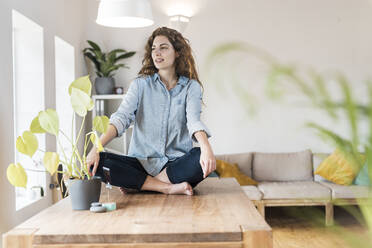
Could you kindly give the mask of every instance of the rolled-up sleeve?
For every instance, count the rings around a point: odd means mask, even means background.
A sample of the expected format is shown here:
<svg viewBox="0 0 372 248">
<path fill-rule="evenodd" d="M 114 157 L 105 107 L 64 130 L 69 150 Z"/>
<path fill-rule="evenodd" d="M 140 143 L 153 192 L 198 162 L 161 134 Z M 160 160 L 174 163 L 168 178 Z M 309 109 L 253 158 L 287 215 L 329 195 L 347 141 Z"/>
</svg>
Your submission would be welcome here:
<svg viewBox="0 0 372 248">
<path fill-rule="evenodd" d="M 211 135 L 210 132 L 204 124 L 200 119 L 201 112 L 202 94 L 201 88 L 200 84 L 196 81 L 192 80 L 188 89 L 186 100 L 186 112 L 187 126 L 189 133 L 189 134 L 193 141 L 198 142 L 194 136 L 194 133 L 198 131 L 204 131 L 206 134 L 208 139 Z"/>
<path fill-rule="evenodd" d="M 131 84 L 120 105 L 117 111 L 111 115 L 110 120 L 110 124 L 114 125 L 116 128 L 118 133 L 118 137 L 120 137 L 131 124 L 134 120 L 135 118 L 135 114 L 138 107 L 139 99 L 139 84 L 138 80 L 134 80 Z"/>
</svg>

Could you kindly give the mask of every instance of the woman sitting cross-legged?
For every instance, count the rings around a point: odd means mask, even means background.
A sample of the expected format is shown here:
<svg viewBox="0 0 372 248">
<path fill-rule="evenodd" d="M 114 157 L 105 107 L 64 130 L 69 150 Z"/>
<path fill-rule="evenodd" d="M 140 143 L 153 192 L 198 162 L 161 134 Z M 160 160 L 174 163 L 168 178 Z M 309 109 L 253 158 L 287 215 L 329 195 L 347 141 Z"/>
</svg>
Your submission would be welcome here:
<svg viewBox="0 0 372 248">
<path fill-rule="evenodd" d="M 188 41 L 178 31 L 164 27 L 155 30 L 149 38 L 146 45 L 142 68 L 138 76 L 131 84 L 119 108 L 110 118 L 110 124 L 106 132 L 100 137 L 103 147 L 115 137 L 121 136 L 128 127 L 134 122 L 134 128 L 127 157 L 105 152 L 98 153 L 96 148 L 92 148 L 87 157 L 88 170 L 101 177 L 103 182 L 108 182 L 103 169 L 109 168 L 111 184 L 122 188 L 157 191 L 167 194 L 181 194 L 192 195 L 194 187 L 216 169 L 216 161 L 211 147 L 208 141 L 210 134 L 207 128 L 200 120 L 202 97 L 202 86 L 195 68 L 195 64 Z M 193 147 L 192 140 L 199 143 L 200 147 Z"/>
</svg>

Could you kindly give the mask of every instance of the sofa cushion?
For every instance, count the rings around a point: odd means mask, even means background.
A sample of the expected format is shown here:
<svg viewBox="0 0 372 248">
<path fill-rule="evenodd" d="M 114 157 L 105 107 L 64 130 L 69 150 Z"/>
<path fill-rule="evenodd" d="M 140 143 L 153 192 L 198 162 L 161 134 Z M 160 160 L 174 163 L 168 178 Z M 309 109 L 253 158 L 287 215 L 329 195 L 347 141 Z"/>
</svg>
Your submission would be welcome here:
<svg viewBox="0 0 372 248">
<path fill-rule="evenodd" d="M 216 170 L 218 174 L 221 178 L 232 177 L 236 179 L 240 185 L 257 185 L 257 182 L 250 177 L 241 172 L 237 164 L 235 163 L 231 164 L 227 162 L 222 160 L 216 159 Z"/>
<path fill-rule="evenodd" d="M 262 194 L 258 189 L 256 186 L 249 185 L 251 186 L 241 186 L 241 187 L 247 196 L 250 200 L 261 200 L 262 198 Z"/>
<path fill-rule="evenodd" d="M 258 184 L 258 188 L 263 194 L 263 199 L 327 199 L 331 199 L 331 191 L 328 187 L 324 186 L 319 183 L 311 181 L 291 181 L 289 182 L 261 182 Z"/>
<path fill-rule="evenodd" d="M 336 149 L 333 153 L 324 160 L 317 168 L 314 174 L 319 175 L 328 180 L 341 185 L 350 185 L 358 174 L 360 169 L 359 162 L 355 159 L 346 153 L 338 149 Z M 360 155 L 362 160 L 364 160 L 363 155 Z"/>
<path fill-rule="evenodd" d="M 317 168 L 330 154 L 328 153 L 313 153 L 313 172 L 315 172 Z M 316 174 L 314 174 L 314 181 L 319 182 L 323 181 L 324 182 L 331 182 L 321 176 Z"/>
<path fill-rule="evenodd" d="M 366 162 L 353 182 L 354 185 L 367 186 L 372 186 L 371 182 L 370 181 L 369 172 L 370 168 L 367 166 L 369 166 L 367 162 Z"/>
<path fill-rule="evenodd" d="M 254 153 L 253 157 L 252 168 L 253 178 L 258 181 L 288 181 L 313 180 L 312 163 L 312 155 L 311 150 L 305 150 L 305 151 L 289 153 L 262 153 L 258 152 Z"/>
<path fill-rule="evenodd" d="M 242 172 L 246 175 L 250 177 L 252 177 L 252 160 L 253 154 L 248 152 L 247 153 L 243 153 L 229 154 L 216 155 L 215 158 L 221 160 L 225 161 L 229 163 L 236 163 Z"/>
<path fill-rule="evenodd" d="M 372 197 L 372 193 L 371 188 L 370 190 L 368 186 L 350 185 L 348 186 L 340 185 L 330 182 L 319 182 L 323 185 L 331 189 L 332 195 L 332 199 L 344 199 L 361 198 L 365 198 Z"/>
</svg>

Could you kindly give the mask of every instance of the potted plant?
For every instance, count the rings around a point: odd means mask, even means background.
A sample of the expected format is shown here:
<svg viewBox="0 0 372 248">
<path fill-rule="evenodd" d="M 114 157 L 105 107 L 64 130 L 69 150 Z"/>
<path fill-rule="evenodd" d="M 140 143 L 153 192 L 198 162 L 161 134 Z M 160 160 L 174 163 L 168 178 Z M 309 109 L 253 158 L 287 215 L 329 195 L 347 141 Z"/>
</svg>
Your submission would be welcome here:
<svg viewBox="0 0 372 248">
<path fill-rule="evenodd" d="M 93 126 L 91 131 L 85 134 L 83 154 L 80 154 L 77 148 L 84 124 L 87 112 L 93 109 L 94 104 L 91 98 L 91 83 L 88 75 L 77 79 L 71 83 L 68 89 L 71 105 L 75 113 L 83 118 L 77 138 L 70 137 L 59 129 L 59 120 L 57 112 L 53 109 L 48 109 L 39 112 L 37 116 L 32 121 L 29 130 L 24 131 L 22 135 L 17 138 L 16 143 L 16 148 L 19 152 L 32 158 L 35 153 L 38 149 L 38 141 L 35 133 L 48 133 L 55 136 L 61 152 L 60 153 L 49 151 L 44 151 L 43 164 L 48 172 L 52 175 L 57 172 L 63 174 L 63 178 L 68 179 L 68 188 L 73 210 L 78 210 L 89 209 L 91 203 L 99 201 L 101 186 L 101 179 L 91 177 L 86 165 L 86 151 L 90 142 L 97 147 L 97 151 L 104 151 L 97 132 L 104 133 L 108 127 L 109 119 L 105 116 L 96 116 L 93 121 Z M 11 163 L 7 169 L 7 177 L 9 182 L 16 187 L 26 187 L 27 183 L 27 175 L 23 166 L 19 163 Z M 62 134 L 71 144 L 72 155 L 68 155 L 62 146 L 60 140 Z M 62 171 L 57 170 L 60 163 L 64 166 Z"/>
<path fill-rule="evenodd" d="M 98 45 L 92 41 L 88 40 L 87 41 L 90 47 L 84 49 L 83 52 L 85 57 L 92 61 L 95 67 L 97 76 L 95 80 L 95 88 L 97 94 L 113 94 L 115 86 L 114 75 L 113 73 L 121 67 L 130 68 L 123 63 L 117 64 L 120 60 L 128 58 L 133 56 L 136 52 L 132 51 L 128 52 L 123 49 L 116 49 L 111 51 L 105 54 Z"/>
</svg>

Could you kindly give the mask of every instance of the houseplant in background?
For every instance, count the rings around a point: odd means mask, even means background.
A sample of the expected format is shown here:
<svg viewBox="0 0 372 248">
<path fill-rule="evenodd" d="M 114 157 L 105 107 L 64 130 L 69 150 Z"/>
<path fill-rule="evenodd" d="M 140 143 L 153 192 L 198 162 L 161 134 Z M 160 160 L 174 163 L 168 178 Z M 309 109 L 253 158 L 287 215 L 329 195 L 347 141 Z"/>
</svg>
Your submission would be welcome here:
<svg viewBox="0 0 372 248">
<path fill-rule="evenodd" d="M 73 210 L 80 210 L 89 209 L 91 203 L 99 201 L 101 184 L 100 178 L 92 178 L 90 175 L 86 165 L 86 151 L 90 142 L 98 148 L 98 152 L 104 150 L 98 136 L 98 132 L 104 133 L 108 127 L 109 119 L 105 116 L 96 116 L 93 121 L 92 130 L 85 134 L 83 154 L 78 151 L 77 145 L 81 136 L 86 116 L 88 111 L 92 110 L 94 104 L 91 98 L 91 83 L 88 75 L 77 79 L 71 83 L 68 89 L 71 105 L 74 111 L 73 118 L 74 119 L 75 113 L 83 118 L 78 135 L 75 140 L 72 134 L 70 137 L 59 128 L 59 120 L 57 112 L 53 109 L 48 109 L 39 112 L 37 116 L 32 121 L 29 130 L 24 131 L 22 135 L 17 138 L 16 143 L 16 147 L 19 152 L 32 158 L 36 151 L 38 150 L 44 153 L 43 162 L 46 171 L 52 175 L 55 173 L 62 173 L 64 179 L 68 179 L 68 188 Z M 27 183 L 27 175 L 23 166 L 19 163 L 11 163 L 7 169 L 7 177 L 9 182 L 16 187 L 26 187 Z M 55 136 L 60 149 L 60 153 L 48 151 L 43 151 L 38 148 L 38 141 L 35 133 L 48 133 Z M 61 144 L 61 136 L 71 144 L 70 155 L 66 152 Z M 59 164 L 63 165 L 63 171 L 58 171 Z"/>
<path fill-rule="evenodd" d="M 105 54 L 101 49 L 98 44 L 94 43 L 93 41 L 87 40 L 90 47 L 84 49 L 83 52 L 85 57 L 92 61 L 95 67 L 96 71 L 97 78 L 95 80 L 95 89 L 97 94 L 113 94 L 115 86 L 115 81 L 113 77 L 115 71 L 122 67 L 130 68 L 123 63 L 118 64 L 119 61 L 133 56 L 136 52 L 132 51 L 128 52 L 123 49 L 115 49 Z"/>
<path fill-rule="evenodd" d="M 338 87 L 341 96 L 339 100 L 331 93 L 336 89 L 330 89 L 326 84 L 330 82 L 327 77 L 319 73 L 312 69 L 308 71 L 306 76 L 293 66 L 286 65 L 281 63 L 271 67 L 268 82 L 274 89 L 278 89 L 283 82 L 291 84 L 297 88 L 298 92 L 305 96 L 310 104 L 318 109 L 327 113 L 328 117 L 340 123 L 343 121 L 347 123 L 350 134 L 339 133 L 331 127 L 327 127 L 313 121 L 306 123 L 306 126 L 317 131 L 318 135 L 340 151 L 348 160 L 357 165 L 359 172 L 356 172 L 355 178 L 366 177 L 364 186 L 368 187 L 368 191 L 372 192 L 372 157 L 372 83 L 367 81 L 365 85 L 365 89 L 368 101 L 364 103 L 360 103 L 360 96 L 356 97 L 353 93 L 353 86 L 346 76 L 338 72 L 331 79 Z M 348 212 L 366 229 L 366 233 L 357 233 L 337 224 L 331 227 L 332 231 L 344 239 L 350 247 L 361 248 L 371 247 L 372 241 L 372 198 L 365 199 L 357 199 L 357 207 L 347 205 L 342 207 Z M 309 216 L 315 223 L 320 215 L 318 211 L 314 209 L 313 213 Z M 279 97 L 285 96 L 283 93 L 272 92 Z M 366 125 L 366 133 L 361 132 L 363 125 Z M 334 202 L 338 202 L 337 198 Z"/>
<path fill-rule="evenodd" d="M 329 78 L 313 69 L 304 69 L 297 65 L 284 64 L 262 49 L 253 46 L 242 42 L 233 42 L 219 45 L 210 52 L 206 65 L 210 75 L 214 75 L 211 70 L 216 67 L 213 72 L 218 71 L 214 80 L 220 88 L 222 84 L 218 79 L 222 73 L 229 71 L 233 72 L 228 76 L 234 80 L 229 81 L 237 91 L 237 96 L 247 109 L 249 113 L 255 113 L 258 105 L 249 88 L 243 87 L 240 82 L 246 82 L 246 78 L 240 81 L 237 75 L 230 75 L 236 72 L 233 68 L 229 68 L 226 63 L 228 56 L 237 52 L 257 59 L 267 67 L 266 82 L 266 93 L 271 99 L 276 100 L 295 95 L 302 95 L 305 102 L 296 102 L 295 106 L 311 106 L 321 111 L 325 111 L 329 118 L 340 121 L 341 117 L 347 122 L 350 132 L 349 138 L 343 133 L 338 133 L 332 129 L 321 125 L 313 121 L 306 123 L 307 127 L 316 130 L 321 137 L 338 149 L 349 159 L 356 162 L 360 169 L 367 169 L 367 177 L 372 183 L 372 82 L 366 82 L 367 103 L 360 103 L 360 98 L 356 98 L 353 94 L 353 85 L 342 73 L 338 72 L 334 74 Z M 353 232 L 337 224 L 327 228 L 343 238 L 351 247 L 364 248 L 371 248 L 372 238 L 372 197 L 365 201 L 357 200 L 360 212 L 354 208 L 344 207 L 367 230 L 366 234 Z M 315 210 L 307 217 L 316 224 L 321 224 L 322 213 Z M 329 89 L 329 82 L 334 82 L 341 93 L 341 99 L 334 97 L 332 93 L 335 89 Z M 359 132 L 362 124 L 366 124 L 366 133 Z M 361 158 L 359 153 L 364 153 L 366 157 L 366 163 Z M 301 213 L 292 213 L 297 217 L 304 218 Z M 372 184 L 367 186 L 372 192 Z M 240 62 L 235 60 L 233 66 Z M 292 90 L 289 94 L 288 89 Z"/>
</svg>

